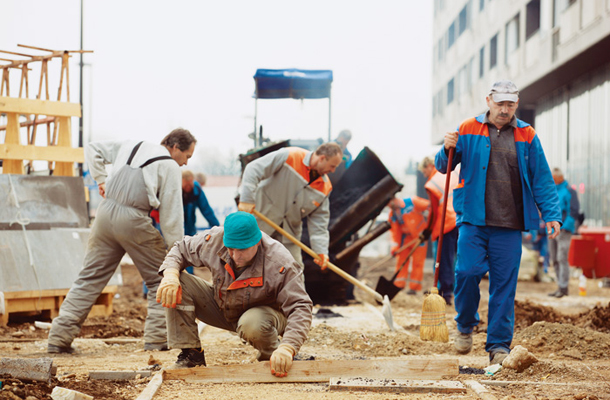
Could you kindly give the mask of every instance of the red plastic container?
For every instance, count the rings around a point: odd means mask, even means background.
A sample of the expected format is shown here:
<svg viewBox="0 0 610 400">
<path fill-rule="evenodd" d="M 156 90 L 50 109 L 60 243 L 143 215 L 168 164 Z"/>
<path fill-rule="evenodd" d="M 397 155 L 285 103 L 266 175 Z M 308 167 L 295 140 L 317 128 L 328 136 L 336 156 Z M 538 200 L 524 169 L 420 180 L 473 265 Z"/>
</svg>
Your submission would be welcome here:
<svg viewBox="0 0 610 400">
<path fill-rule="evenodd" d="M 568 261 L 571 266 L 582 268 L 584 275 L 588 278 L 600 278 L 610 276 L 610 227 L 603 227 L 601 228 L 581 228 L 579 235 L 572 236 L 570 248 L 568 256 Z"/>
</svg>

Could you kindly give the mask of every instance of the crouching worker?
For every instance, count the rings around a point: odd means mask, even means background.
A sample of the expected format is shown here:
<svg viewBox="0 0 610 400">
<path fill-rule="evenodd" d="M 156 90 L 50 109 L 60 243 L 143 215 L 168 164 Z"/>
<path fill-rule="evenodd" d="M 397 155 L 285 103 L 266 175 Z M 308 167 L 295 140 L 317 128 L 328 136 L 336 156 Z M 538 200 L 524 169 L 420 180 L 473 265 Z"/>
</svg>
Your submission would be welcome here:
<svg viewBox="0 0 610 400">
<path fill-rule="evenodd" d="M 163 276 L 156 298 L 167 310 L 168 345 L 172 349 L 177 348 L 182 349 L 175 367 L 186 368 L 206 365 L 195 319 L 199 319 L 209 325 L 235 332 L 244 340 L 258 350 L 257 361 L 270 360 L 271 373 L 278 377 L 286 376 L 292 365 L 293 358 L 307 337 L 312 322 L 312 302 L 305 290 L 299 266 L 286 248 L 279 242 L 261 232 L 253 215 L 245 212 L 236 212 L 225 218 L 224 227 L 216 227 L 192 237 L 186 237 L 173 246 L 158 272 Z M 182 271 L 189 265 L 209 268 L 212 273 L 212 283 Z"/>
</svg>

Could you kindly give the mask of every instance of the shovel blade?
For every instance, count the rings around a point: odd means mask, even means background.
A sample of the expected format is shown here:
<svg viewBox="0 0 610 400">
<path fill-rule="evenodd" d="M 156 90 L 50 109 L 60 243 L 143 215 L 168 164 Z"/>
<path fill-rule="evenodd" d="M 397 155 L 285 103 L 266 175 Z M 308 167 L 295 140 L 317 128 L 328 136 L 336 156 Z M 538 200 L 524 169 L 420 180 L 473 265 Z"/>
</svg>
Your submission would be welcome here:
<svg viewBox="0 0 610 400">
<path fill-rule="evenodd" d="M 390 300 L 394 298 L 398 292 L 402 290 L 402 289 L 394 285 L 393 282 L 388 280 L 384 277 L 380 275 L 375 291 L 383 296 L 387 295 Z"/>
</svg>

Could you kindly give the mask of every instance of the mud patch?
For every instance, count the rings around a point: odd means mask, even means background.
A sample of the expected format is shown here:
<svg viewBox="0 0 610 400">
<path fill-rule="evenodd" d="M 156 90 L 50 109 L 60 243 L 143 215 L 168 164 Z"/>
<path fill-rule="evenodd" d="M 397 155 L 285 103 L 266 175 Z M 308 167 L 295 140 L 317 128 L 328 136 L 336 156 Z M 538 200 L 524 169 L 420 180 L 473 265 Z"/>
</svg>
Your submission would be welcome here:
<svg viewBox="0 0 610 400">
<path fill-rule="evenodd" d="M 39 400 L 52 400 L 50 395 L 54 387 L 58 386 L 77 391 L 92 396 L 97 400 L 128 400 L 132 398 L 133 386 L 138 385 L 143 387 L 147 384 L 146 380 L 141 380 L 142 382 L 131 383 L 107 381 L 97 381 L 72 379 L 59 381 L 54 378 L 50 383 L 33 381 L 23 381 L 11 378 L 0 378 L 3 384 L 0 393 L 0 400 L 9 399 L 26 399 L 29 395 Z M 131 386 L 130 391 L 125 391 Z"/>
</svg>

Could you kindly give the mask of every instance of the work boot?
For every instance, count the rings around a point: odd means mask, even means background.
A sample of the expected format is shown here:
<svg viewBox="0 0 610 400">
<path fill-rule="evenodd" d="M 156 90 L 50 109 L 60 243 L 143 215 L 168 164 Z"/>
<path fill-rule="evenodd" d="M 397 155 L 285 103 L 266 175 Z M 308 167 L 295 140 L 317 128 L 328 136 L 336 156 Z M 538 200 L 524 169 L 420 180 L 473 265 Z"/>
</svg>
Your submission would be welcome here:
<svg viewBox="0 0 610 400">
<path fill-rule="evenodd" d="M 506 350 L 502 349 L 498 349 L 498 350 L 491 351 L 489 356 L 490 358 L 490 365 L 499 364 L 501 365 L 504 360 L 509 354 Z"/>
<path fill-rule="evenodd" d="M 47 351 L 47 353 L 58 354 L 71 354 L 75 353 L 76 349 L 71 346 L 58 346 L 56 345 L 48 344 Z"/>
<path fill-rule="evenodd" d="M 145 343 L 144 346 L 144 350 L 147 351 L 155 351 L 153 350 L 162 351 L 167 351 L 169 350 L 166 342 L 162 342 L 164 343 Z"/>
<path fill-rule="evenodd" d="M 454 346 L 457 352 L 461 354 L 465 354 L 469 353 L 472 349 L 473 340 L 472 337 L 472 333 L 463 333 L 458 331 L 458 334 L 455 339 Z"/>
<path fill-rule="evenodd" d="M 556 292 L 550 293 L 549 292 L 548 296 L 559 298 L 563 297 L 568 295 L 568 289 L 566 288 L 560 288 L 555 291 Z"/>
<path fill-rule="evenodd" d="M 406 293 L 408 295 L 416 295 L 417 293 L 417 291 L 413 289 L 409 289 Z"/>
<path fill-rule="evenodd" d="M 201 366 L 207 366 L 206 364 L 204 350 L 200 349 L 188 348 L 190 349 L 182 349 L 181 353 L 179 354 L 176 362 L 174 365 L 175 368 L 191 368 Z"/>
</svg>

